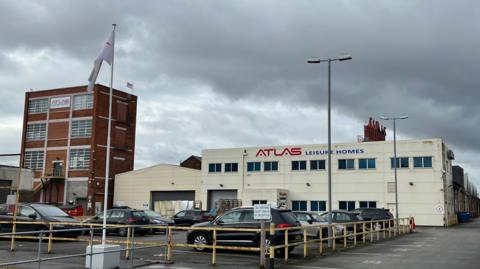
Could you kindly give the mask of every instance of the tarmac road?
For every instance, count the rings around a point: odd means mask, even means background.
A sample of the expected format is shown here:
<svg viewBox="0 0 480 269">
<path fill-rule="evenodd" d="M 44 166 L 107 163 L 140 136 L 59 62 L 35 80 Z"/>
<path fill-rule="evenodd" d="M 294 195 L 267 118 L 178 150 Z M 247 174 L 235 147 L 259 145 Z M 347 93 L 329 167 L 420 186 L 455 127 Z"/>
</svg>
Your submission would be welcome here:
<svg viewBox="0 0 480 269">
<path fill-rule="evenodd" d="M 274 268 L 289 269 L 320 269 L 375 268 L 410 269 L 420 268 L 453 269 L 480 269 L 480 219 L 476 219 L 470 223 L 458 225 L 449 229 L 426 227 L 418 228 L 417 232 L 400 237 L 395 240 L 387 240 L 322 255 L 318 255 L 318 246 L 309 250 L 309 255 L 304 260 L 301 246 L 294 250 L 287 264 L 281 259 L 276 259 Z M 217 257 L 217 266 L 211 266 L 211 253 L 199 253 L 187 248 L 174 248 L 173 253 L 174 264 L 167 264 L 151 263 L 163 261 L 165 256 L 165 248 L 159 247 L 152 249 L 135 250 L 134 255 L 134 265 L 149 269 L 160 268 L 182 269 L 197 268 L 258 268 L 259 258 L 258 254 L 253 252 L 247 252 L 219 250 Z M 38 242 L 30 241 L 19 241 L 17 251 L 9 252 L 9 240 L 0 240 L 0 263 L 17 260 L 36 258 Z M 86 244 L 81 242 L 55 242 L 53 246 L 54 254 L 42 254 L 42 257 L 50 257 L 84 252 Z M 85 258 L 79 257 L 66 260 L 48 261 L 42 262 L 42 268 L 84 268 Z M 141 241 L 165 241 L 165 235 L 136 236 Z M 185 242 L 185 232 L 179 232 L 174 235 L 174 242 Z M 9 268 L 38 268 L 37 263 L 32 263 Z M 130 260 L 122 259 L 121 268 L 127 268 L 132 264 Z M 46 250 L 46 243 L 41 247 Z M 113 239 L 122 239 L 114 236 Z"/>
</svg>

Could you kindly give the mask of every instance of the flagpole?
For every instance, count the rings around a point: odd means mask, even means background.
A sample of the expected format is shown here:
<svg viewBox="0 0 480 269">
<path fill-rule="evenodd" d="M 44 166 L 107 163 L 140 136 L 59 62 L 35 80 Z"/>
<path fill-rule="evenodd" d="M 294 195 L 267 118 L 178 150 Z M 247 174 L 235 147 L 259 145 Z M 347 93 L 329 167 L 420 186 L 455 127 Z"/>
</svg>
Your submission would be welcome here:
<svg viewBox="0 0 480 269">
<path fill-rule="evenodd" d="M 105 245 L 107 232 L 106 230 L 107 210 L 109 187 L 109 180 L 110 158 L 111 132 L 112 105 L 113 80 L 114 62 L 114 54 L 112 52 L 111 75 L 110 83 L 109 98 L 109 111 L 107 133 L 106 159 L 105 177 L 104 184 L 104 205 L 103 218 L 102 241 L 102 245 Z M 113 40 L 112 49 L 114 53 L 115 34 L 116 24 L 112 24 L 113 26 Z"/>
</svg>

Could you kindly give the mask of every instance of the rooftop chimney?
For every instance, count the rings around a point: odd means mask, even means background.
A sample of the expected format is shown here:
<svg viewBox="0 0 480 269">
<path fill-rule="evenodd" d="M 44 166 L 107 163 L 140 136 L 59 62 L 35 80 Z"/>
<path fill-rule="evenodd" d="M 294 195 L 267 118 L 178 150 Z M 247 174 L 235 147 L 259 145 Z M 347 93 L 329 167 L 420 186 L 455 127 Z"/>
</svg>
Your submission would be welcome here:
<svg viewBox="0 0 480 269">
<path fill-rule="evenodd" d="M 386 127 L 385 127 L 378 122 L 378 121 L 374 120 L 370 117 L 367 125 L 364 125 L 364 137 L 363 141 L 365 142 L 378 141 L 385 141 L 386 135 Z"/>
</svg>

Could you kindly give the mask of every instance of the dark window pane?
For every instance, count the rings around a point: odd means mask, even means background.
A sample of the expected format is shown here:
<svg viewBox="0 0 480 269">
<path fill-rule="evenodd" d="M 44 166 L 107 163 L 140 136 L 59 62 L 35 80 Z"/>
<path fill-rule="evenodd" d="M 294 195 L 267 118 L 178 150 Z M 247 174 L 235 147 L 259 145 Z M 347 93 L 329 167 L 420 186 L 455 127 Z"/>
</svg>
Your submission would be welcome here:
<svg viewBox="0 0 480 269">
<path fill-rule="evenodd" d="M 213 164 L 209 164 L 209 172 L 215 172 L 215 165 Z"/>
<path fill-rule="evenodd" d="M 319 162 L 318 169 L 321 170 L 325 170 L 325 160 L 319 160 Z"/>
<path fill-rule="evenodd" d="M 306 170 L 306 161 L 300 161 L 300 170 Z"/>
<path fill-rule="evenodd" d="M 367 159 L 359 159 L 359 169 L 367 169 Z"/>
<path fill-rule="evenodd" d="M 359 203 L 359 207 L 361 208 L 365 208 L 368 207 L 368 202 L 364 201 L 360 201 Z"/>
<path fill-rule="evenodd" d="M 248 162 L 247 165 L 247 171 L 251 172 L 252 171 L 253 171 L 254 166 L 253 162 Z"/>
<path fill-rule="evenodd" d="M 409 167 L 408 158 L 401 158 L 401 168 L 407 168 Z"/>
<path fill-rule="evenodd" d="M 238 163 L 233 163 L 232 166 L 232 172 L 238 172 Z"/>
<path fill-rule="evenodd" d="M 255 162 L 255 171 L 261 171 L 261 163 L 259 162 Z"/>
<path fill-rule="evenodd" d="M 372 208 L 376 208 L 376 202 L 374 201 L 370 201 L 369 203 L 369 207 Z"/>
<path fill-rule="evenodd" d="M 273 168 L 270 170 L 274 171 L 278 171 L 278 162 L 272 162 L 271 168 Z"/>
<path fill-rule="evenodd" d="M 300 201 L 300 211 L 306 211 L 307 209 L 307 201 Z"/>
<path fill-rule="evenodd" d="M 299 162 L 297 161 L 292 161 L 292 170 L 299 170 Z"/>
<path fill-rule="evenodd" d="M 349 201 L 348 204 L 348 211 L 351 211 L 355 209 L 355 202 L 353 201 Z"/>
<path fill-rule="evenodd" d="M 354 169 L 354 159 L 351 159 L 347 160 L 347 168 L 350 169 Z"/>
<path fill-rule="evenodd" d="M 264 171 L 271 171 L 271 162 L 264 162 Z"/>
<path fill-rule="evenodd" d="M 326 202 L 324 201 L 319 201 L 319 211 L 326 211 Z"/>
<path fill-rule="evenodd" d="M 310 205 L 311 211 L 318 211 L 318 205 L 319 205 L 318 201 L 311 201 L 311 207 Z"/>
<path fill-rule="evenodd" d="M 371 158 L 372 159 L 368 159 L 368 168 L 373 169 L 377 168 L 376 167 L 376 164 L 375 159 Z"/>
<path fill-rule="evenodd" d="M 423 161 L 424 163 L 424 167 L 429 168 L 433 167 L 432 166 L 432 157 L 424 157 Z"/>
<path fill-rule="evenodd" d="M 422 160 L 424 158 L 420 157 L 414 157 L 413 160 L 414 164 L 414 168 L 418 168 L 423 167 Z"/>
<path fill-rule="evenodd" d="M 347 209 L 347 205 L 346 201 L 339 201 L 339 209 L 341 210 L 345 210 Z"/>
<path fill-rule="evenodd" d="M 339 169 L 346 169 L 347 165 L 346 167 L 346 160 L 338 160 Z"/>
<path fill-rule="evenodd" d="M 310 170 L 317 170 L 318 168 L 318 161 L 314 160 L 311 160 L 310 163 Z"/>
</svg>

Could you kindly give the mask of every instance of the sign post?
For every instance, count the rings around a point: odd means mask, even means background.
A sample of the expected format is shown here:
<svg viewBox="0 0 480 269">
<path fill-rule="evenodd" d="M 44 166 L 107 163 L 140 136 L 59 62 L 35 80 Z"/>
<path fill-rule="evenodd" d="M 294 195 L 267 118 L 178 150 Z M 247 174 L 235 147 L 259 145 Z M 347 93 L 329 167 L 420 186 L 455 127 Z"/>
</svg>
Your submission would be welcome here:
<svg viewBox="0 0 480 269">
<path fill-rule="evenodd" d="M 271 206 L 267 204 L 256 204 L 258 205 L 254 205 L 254 219 L 256 220 L 260 220 L 261 227 L 260 242 L 260 267 L 263 268 L 265 267 L 265 244 L 266 238 L 265 225 L 265 221 L 271 219 Z"/>
</svg>

